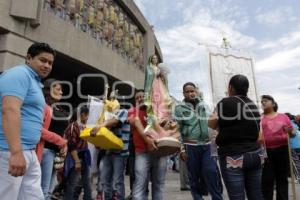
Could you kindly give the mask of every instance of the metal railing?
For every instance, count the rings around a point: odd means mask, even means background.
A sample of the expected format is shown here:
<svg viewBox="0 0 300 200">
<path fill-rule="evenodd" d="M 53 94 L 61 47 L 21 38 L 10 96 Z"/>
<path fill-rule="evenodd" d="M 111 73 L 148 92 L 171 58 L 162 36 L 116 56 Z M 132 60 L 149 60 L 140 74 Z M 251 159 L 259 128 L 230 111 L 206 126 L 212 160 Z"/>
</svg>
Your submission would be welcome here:
<svg viewBox="0 0 300 200">
<path fill-rule="evenodd" d="M 59 18 L 72 24 L 77 28 L 93 37 L 99 44 L 104 45 L 123 56 L 129 62 L 136 64 L 140 70 L 144 71 L 144 36 L 138 27 L 122 8 L 112 0 L 44 0 L 44 9 L 52 13 Z"/>
</svg>

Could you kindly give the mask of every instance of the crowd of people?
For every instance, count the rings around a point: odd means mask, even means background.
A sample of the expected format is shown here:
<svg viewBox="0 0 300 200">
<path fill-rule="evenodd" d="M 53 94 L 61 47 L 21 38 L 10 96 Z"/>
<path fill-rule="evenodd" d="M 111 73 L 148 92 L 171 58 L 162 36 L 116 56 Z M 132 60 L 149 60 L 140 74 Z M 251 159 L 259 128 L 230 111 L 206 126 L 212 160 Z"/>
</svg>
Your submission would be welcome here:
<svg viewBox="0 0 300 200">
<path fill-rule="evenodd" d="M 151 193 L 153 200 L 163 200 L 169 157 L 158 154 L 158 140 L 167 137 L 180 143 L 179 151 L 171 156 L 172 160 L 178 155 L 180 159 L 180 172 L 181 190 L 190 190 L 193 200 L 202 200 L 204 196 L 209 194 L 213 200 L 223 200 L 223 182 L 230 200 L 242 200 L 246 198 L 250 200 L 272 200 L 275 187 L 277 200 L 289 200 L 288 177 L 296 174 L 296 180 L 300 181 L 300 115 L 293 115 L 289 113 L 278 113 L 278 105 L 271 95 L 262 95 L 261 100 L 262 113 L 252 100 L 247 97 L 249 82 L 246 76 L 237 74 L 230 79 L 228 87 L 228 97 L 223 98 L 216 106 L 214 112 L 209 112 L 194 83 L 188 82 L 182 86 L 184 101 L 174 104 L 169 94 L 167 82 L 167 69 L 158 65 L 157 55 L 150 56 L 145 75 L 145 88 L 135 91 L 135 105 L 130 108 L 122 105 L 111 118 L 95 124 L 90 133 L 91 137 L 96 137 L 99 130 L 104 126 L 124 142 L 124 146 L 122 150 L 97 148 L 79 136 L 86 126 L 89 115 L 89 106 L 80 106 L 74 110 L 70 119 L 68 113 L 56 104 L 62 99 L 63 89 L 60 81 L 51 78 L 41 81 L 50 74 L 55 57 L 55 52 L 47 43 L 34 43 L 29 47 L 25 63 L 6 70 L 0 76 L 0 195 L 2 200 L 13 200 L 22 199 L 26 200 L 55 199 L 76 200 L 81 196 L 85 200 L 131 200 L 146 200 Z M 125 173 L 127 167 L 130 178 L 130 194 L 125 195 Z M 96 165 L 97 173 L 96 197 L 93 192 L 93 181 L 92 165 Z M 212 154 L 212 149 L 217 144 L 217 156 Z M 291 166 L 294 173 L 290 173 Z"/>
</svg>

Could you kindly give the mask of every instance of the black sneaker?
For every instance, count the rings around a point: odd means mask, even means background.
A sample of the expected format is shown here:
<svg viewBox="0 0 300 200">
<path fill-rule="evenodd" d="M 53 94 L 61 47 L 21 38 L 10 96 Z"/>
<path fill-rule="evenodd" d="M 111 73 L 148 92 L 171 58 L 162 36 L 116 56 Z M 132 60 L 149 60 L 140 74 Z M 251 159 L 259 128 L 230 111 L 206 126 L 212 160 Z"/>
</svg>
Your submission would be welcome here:
<svg viewBox="0 0 300 200">
<path fill-rule="evenodd" d="M 124 199 L 126 200 L 132 200 L 133 198 L 132 194 L 131 194 Z"/>
<path fill-rule="evenodd" d="M 56 192 L 57 193 L 53 193 L 51 197 L 51 200 L 60 200 L 61 198 L 59 197 L 61 197 L 60 193 Z"/>
<path fill-rule="evenodd" d="M 186 188 L 180 188 L 181 191 L 189 191 L 191 189 L 188 187 L 184 187 Z"/>
</svg>

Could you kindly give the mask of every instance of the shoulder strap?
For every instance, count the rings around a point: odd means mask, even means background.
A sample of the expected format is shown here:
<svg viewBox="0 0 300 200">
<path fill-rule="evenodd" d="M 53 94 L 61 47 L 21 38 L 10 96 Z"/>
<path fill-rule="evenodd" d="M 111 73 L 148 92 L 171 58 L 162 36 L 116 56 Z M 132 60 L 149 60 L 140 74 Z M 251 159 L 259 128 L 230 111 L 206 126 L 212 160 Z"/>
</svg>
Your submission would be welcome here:
<svg viewBox="0 0 300 200">
<path fill-rule="evenodd" d="M 255 122 L 259 131 L 260 131 L 263 143 L 262 142 L 261 146 L 263 153 L 264 158 L 267 158 L 268 157 L 266 149 L 266 145 L 264 137 L 262 130 L 263 130 L 262 127 L 262 122 L 261 124 L 262 118 L 261 116 L 260 120 L 261 118 L 260 123 L 260 124 L 259 126 L 256 120 L 255 121 Z M 236 96 L 235 97 L 241 101 L 247 106 L 251 113 L 253 117 L 254 119 L 255 117 L 253 113 L 249 107 L 240 97 Z"/>
<path fill-rule="evenodd" d="M 247 103 L 239 97 L 237 96 L 233 96 L 243 102 L 247 107 L 254 119 L 255 119 L 255 117 L 253 113 Z M 259 125 L 258 124 L 256 120 L 254 120 L 256 124 L 258 131 L 261 130 Z"/>
</svg>

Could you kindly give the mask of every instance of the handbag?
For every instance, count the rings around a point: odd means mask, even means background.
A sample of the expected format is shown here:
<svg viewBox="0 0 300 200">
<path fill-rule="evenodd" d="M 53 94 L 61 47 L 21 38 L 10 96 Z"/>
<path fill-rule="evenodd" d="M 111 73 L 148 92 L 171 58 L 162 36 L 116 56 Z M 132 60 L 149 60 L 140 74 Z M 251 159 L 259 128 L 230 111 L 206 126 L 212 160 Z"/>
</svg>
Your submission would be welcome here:
<svg viewBox="0 0 300 200">
<path fill-rule="evenodd" d="M 57 170 L 58 170 L 64 167 L 64 163 L 65 157 L 63 157 L 60 153 L 56 153 L 54 159 L 54 169 Z"/>
</svg>

